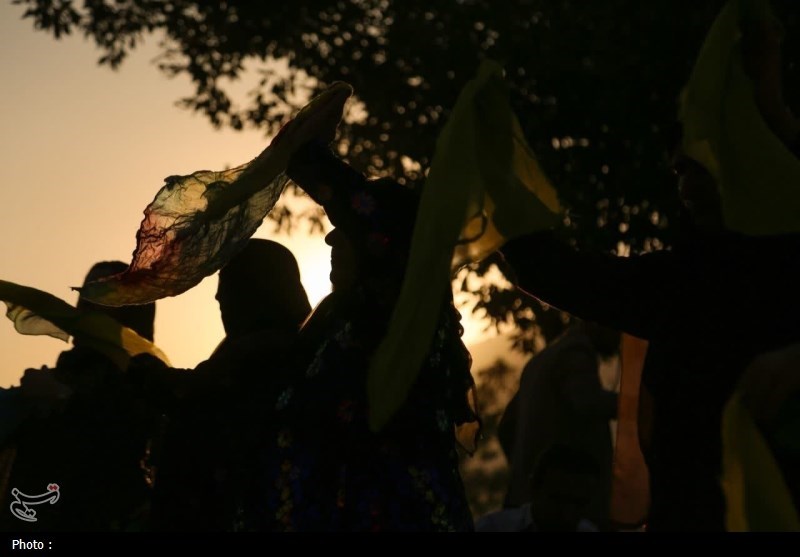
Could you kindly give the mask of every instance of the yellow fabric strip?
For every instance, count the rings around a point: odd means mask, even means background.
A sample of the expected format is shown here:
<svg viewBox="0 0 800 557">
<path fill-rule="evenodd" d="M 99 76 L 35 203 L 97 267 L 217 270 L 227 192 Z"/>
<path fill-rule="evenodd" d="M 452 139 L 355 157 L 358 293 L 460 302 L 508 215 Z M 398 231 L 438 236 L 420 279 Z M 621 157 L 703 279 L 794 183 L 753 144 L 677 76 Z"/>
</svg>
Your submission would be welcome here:
<svg viewBox="0 0 800 557">
<path fill-rule="evenodd" d="M 402 405 L 415 381 L 430 346 L 445 293 L 454 269 L 472 261 L 477 261 L 499 248 L 508 238 L 496 228 L 493 217 L 498 206 L 514 195 L 493 195 L 510 191 L 524 195 L 523 203 L 514 203 L 513 236 L 551 227 L 558 222 L 560 209 L 555 191 L 544 176 L 524 138 L 509 104 L 500 65 L 488 60 L 480 67 L 477 76 L 466 85 L 438 139 L 429 175 L 423 190 L 411 247 L 408 267 L 387 334 L 374 356 L 369 372 L 367 389 L 370 407 L 370 425 L 373 430 L 381 429 Z"/>
<path fill-rule="evenodd" d="M 0 280 L 0 299 L 8 306 L 7 317 L 12 320 L 17 331 L 22 334 L 47 335 L 67 341 L 70 336 L 80 339 L 83 345 L 94 349 L 110 358 L 120 370 L 126 370 L 131 357 L 145 353 L 155 356 L 169 365 L 169 361 L 165 354 L 155 345 L 132 330 L 119 324 L 115 319 L 101 313 L 81 311 L 62 300 L 44 291 L 6 281 Z"/>
<path fill-rule="evenodd" d="M 762 117 L 755 100 L 753 83 L 743 70 L 741 48 L 741 22 L 774 17 L 766 0 L 732 0 L 723 9 L 710 29 L 680 100 L 679 118 L 683 126 L 683 151 L 705 167 L 715 179 L 720 192 L 726 228 L 748 235 L 768 235 L 800 232 L 800 162 L 770 129 Z"/>
<path fill-rule="evenodd" d="M 726 499 L 727 527 L 729 531 L 800 532 L 800 519 L 782 475 L 769 447 L 748 412 L 742 404 L 740 394 L 736 393 L 728 403 L 723 415 L 722 437 L 723 445 L 723 473 L 721 482 Z"/>
</svg>

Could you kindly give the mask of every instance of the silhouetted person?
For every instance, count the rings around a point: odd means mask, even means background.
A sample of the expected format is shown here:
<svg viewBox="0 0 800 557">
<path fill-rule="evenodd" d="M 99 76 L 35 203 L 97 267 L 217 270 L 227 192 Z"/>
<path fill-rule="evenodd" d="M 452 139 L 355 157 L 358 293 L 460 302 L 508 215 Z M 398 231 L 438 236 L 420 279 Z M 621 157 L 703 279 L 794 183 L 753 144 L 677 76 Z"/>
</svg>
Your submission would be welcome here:
<svg viewBox="0 0 800 557">
<path fill-rule="evenodd" d="M 673 249 L 626 258 L 576 251 L 550 233 L 534 234 L 511 241 L 501 250 L 519 278 L 519 286 L 551 306 L 650 341 L 642 376 L 641 413 L 650 417 L 639 422 L 640 443 L 649 471 L 651 504 L 647 530 L 724 530 L 725 505 L 719 482 L 721 467 L 721 412 L 745 367 L 756 355 L 799 341 L 800 323 L 794 316 L 798 310 L 796 261 L 800 255 L 800 238 L 796 235 L 750 237 L 726 230 L 717 184 L 702 166 L 679 153 L 674 162 L 683 209 L 680 236 Z M 758 95 L 756 99 L 760 111 L 769 122 L 769 98 Z M 778 83 L 753 73 L 758 89 Z M 501 209 L 494 219 L 501 231 L 509 226 Z M 783 133 L 779 137 L 790 149 L 798 138 Z"/>
<path fill-rule="evenodd" d="M 10 493 L 4 493 L 4 512 L 0 513 L 3 529 L 26 531 L 107 531 L 140 530 L 146 522 L 150 492 L 142 465 L 156 416 L 136 388 L 130 384 L 128 375 L 132 370 L 122 371 L 104 355 L 85 345 L 81 337 L 75 337 L 72 349 L 61 353 L 54 368 L 28 369 L 21 380 L 20 390 L 32 392 L 36 402 L 33 409 L 9 441 L 16 453 L 8 487 L 28 495 L 42 494 L 50 484 L 57 484 L 60 495 L 57 503 L 37 505 L 37 522 L 25 522 L 9 514 L 7 505 L 13 498 Z M 117 308 L 98 306 L 79 298 L 77 307 L 83 310 L 105 313 L 152 342 L 155 304 Z M 121 262 L 102 262 L 93 266 L 86 278 L 87 282 L 124 271 L 128 266 Z"/>
<path fill-rule="evenodd" d="M 325 238 L 331 249 L 333 293 L 320 303 L 302 330 L 298 354 L 307 356 L 298 362 L 297 380 L 278 399 L 275 437 L 264 449 L 264 467 L 252 509 L 250 528 L 287 531 L 470 530 L 472 522 L 458 468 L 455 427 L 477 420 L 465 397 L 472 386 L 469 355 L 460 339 L 459 317 L 450 299 L 443 302 L 437 331 L 422 369 L 404 405 L 380 432 L 369 429 L 366 384 L 370 360 L 386 331 L 400 288 L 407 260 L 418 202 L 415 192 L 389 180 L 370 181 L 336 158 L 327 146 L 311 142 L 292 158 L 287 174 L 324 207 L 335 228 Z"/>
<path fill-rule="evenodd" d="M 510 402 L 498 427 L 498 436 L 510 466 L 510 480 L 506 500 L 506 506 L 518 506 L 530 501 L 529 480 L 538 457 L 549 447 L 556 443 L 582 449 L 595 460 L 600 470 L 601 479 L 585 518 L 590 518 L 597 524 L 604 522 L 608 514 L 613 449 L 609 421 L 616 416 L 617 396 L 615 392 L 605 390 L 600 382 L 599 371 L 600 358 L 606 359 L 617 353 L 619 348 L 619 334 L 590 323 L 576 323 L 530 360 L 523 370 L 518 391 Z"/>
<path fill-rule="evenodd" d="M 270 421 L 269 408 L 273 408 L 280 388 L 284 387 L 290 367 L 287 360 L 301 324 L 312 309 L 301 282 L 297 261 L 289 249 L 274 241 L 252 238 L 243 250 L 221 269 L 216 295 L 226 336 L 208 360 L 198 365 L 195 370 L 161 370 L 160 388 L 170 387 L 175 399 L 168 411 L 155 490 L 152 527 L 157 530 L 186 531 L 228 530 L 231 526 L 246 475 L 253 475 L 253 443 L 263 432 L 264 422 Z"/>
<path fill-rule="evenodd" d="M 720 412 L 744 367 L 756 354 L 800 338 L 800 324 L 787 318 L 796 308 L 794 261 L 800 253 L 798 238 L 751 239 L 721 231 L 713 233 L 699 231 L 677 244 L 672 251 L 620 258 L 575 252 L 544 234 L 512 241 L 502 250 L 508 262 L 514 267 L 522 287 L 544 301 L 580 317 L 597 321 L 650 341 L 642 381 L 653 400 L 653 428 L 642 448 L 650 471 L 652 507 L 648 524 L 650 529 L 722 529 L 724 506 L 717 482 L 720 454 Z"/>
<path fill-rule="evenodd" d="M 251 239 L 245 248 L 220 270 L 218 288 L 216 298 L 219 303 L 221 316 L 226 336 L 218 350 L 224 349 L 226 343 L 244 338 L 257 332 L 270 331 L 294 335 L 311 310 L 307 295 L 302 285 L 297 261 L 289 249 L 273 240 Z"/>
<path fill-rule="evenodd" d="M 652 505 L 647 527 L 651 530 L 719 530 L 724 528 L 724 503 L 717 479 L 720 471 L 720 413 L 745 365 L 756 355 L 800 339 L 800 323 L 790 317 L 797 309 L 795 262 L 800 253 L 798 237 L 749 238 L 722 230 L 718 202 L 706 203 L 716 198 L 715 185 L 695 164 L 687 163 L 680 190 L 695 221 L 672 250 L 624 258 L 575 251 L 546 232 L 514 240 L 503 247 L 503 254 L 519 278 L 519 286 L 549 304 L 587 320 L 595 321 L 650 341 L 641 382 L 652 399 L 652 431 L 640 431 L 643 452 L 650 471 Z"/>
<path fill-rule="evenodd" d="M 575 251 L 546 232 L 510 241 L 502 250 L 519 277 L 519 286 L 547 303 L 582 318 L 592 320 L 650 341 L 642 379 L 643 389 L 650 395 L 640 400 L 647 412 L 647 401 L 652 399 L 652 431 L 640 430 L 642 448 L 650 473 L 651 509 L 648 521 L 648 530 L 722 530 L 724 526 L 724 501 L 719 487 L 721 411 L 745 365 L 758 354 L 800 339 L 800 323 L 790 317 L 797 309 L 795 261 L 800 253 L 800 242 L 796 236 L 750 238 L 724 230 L 720 203 L 714 181 L 699 165 L 682 157 L 675 168 L 681 175 L 679 190 L 686 210 L 683 234 L 672 250 L 623 258 Z"/>
</svg>

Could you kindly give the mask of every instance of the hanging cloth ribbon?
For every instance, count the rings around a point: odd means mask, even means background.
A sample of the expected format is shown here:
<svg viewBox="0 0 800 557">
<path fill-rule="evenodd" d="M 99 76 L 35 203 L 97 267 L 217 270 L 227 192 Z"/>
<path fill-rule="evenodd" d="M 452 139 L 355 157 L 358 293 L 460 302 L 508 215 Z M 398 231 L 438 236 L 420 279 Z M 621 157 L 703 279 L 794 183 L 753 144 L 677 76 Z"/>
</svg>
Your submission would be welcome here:
<svg viewBox="0 0 800 557">
<path fill-rule="evenodd" d="M 496 62 L 486 61 L 480 66 L 477 76 L 466 85 L 438 139 L 430 171 L 423 190 L 412 240 L 409 261 L 400 294 L 388 330 L 371 363 L 367 386 L 370 409 L 370 427 L 375 430 L 381 429 L 404 402 L 417 376 L 430 347 L 442 302 L 454 271 L 465 264 L 479 260 L 496 250 L 511 237 L 549 228 L 560 222 L 560 208 L 555 191 L 548 181 L 525 140 L 518 122 L 510 106 L 501 68 Z M 502 214 L 504 226 L 498 228 L 496 218 Z"/>
<path fill-rule="evenodd" d="M 800 532 L 800 518 L 780 469 L 766 441 L 741 401 L 741 396 L 738 391 L 728 403 L 723 414 L 722 439 L 723 445 L 723 469 L 721 481 L 726 500 L 726 522 L 728 531 L 776 531 Z"/>
<path fill-rule="evenodd" d="M 679 117 L 683 127 L 683 149 L 685 154 L 702 165 L 715 179 L 720 193 L 725 224 L 729 230 L 749 235 L 770 235 L 800 232 L 800 162 L 769 128 L 756 105 L 753 82 L 745 73 L 742 62 L 742 28 L 746 22 L 763 21 L 774 17 L 766 0 L 732 0 L 725 6 L 714 22 L 703 44 L 688 82 L 681 95 Z"/>
<path fill-rule="evenodd" d="M 7 306 L 7 316 L 14 324 L 15 328 L 19 333 L 27 335 L 48 335 L 67 342 L 70 336 L 80 340 L 82 345 L 95 350 L 105 355 L 121 370 L 126 370 L 131 357 L 146 353 L 158 358 L 169 366 L 169 361 L 165 354 L 155 345 L 129 328 L 121 325 L 114 319 L 104 314 L 77 309 L 59 298 L 41 290 L 16 284 L 11 282 L 0 280 L 0 298 Z"/>
</svg>

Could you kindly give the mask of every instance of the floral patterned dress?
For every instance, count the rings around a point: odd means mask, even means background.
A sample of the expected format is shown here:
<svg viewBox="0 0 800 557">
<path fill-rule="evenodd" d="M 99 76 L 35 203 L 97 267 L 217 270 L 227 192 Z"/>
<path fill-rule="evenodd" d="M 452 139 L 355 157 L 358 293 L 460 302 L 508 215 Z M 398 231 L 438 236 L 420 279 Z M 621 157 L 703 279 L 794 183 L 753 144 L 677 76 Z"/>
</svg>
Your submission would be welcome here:
<svg viewBox="0 0 800 557">
<path fill-rule="evenodd" d="M 478 420 L 466 396 L 474 386 L 469 370 L 471 359 L 461 340 L 457 313 L 451 302 L 444 306 L 433 344 L 423 369 L 404 407 L 381 432 L 370 432 L 367 420 L 366 376 L 369 360 L 388 320 L 364 299 L 333 304 L 334 310 L 315 312 L 316 342 L 294 383 L 281 393 L 276 403 L 273 428 L 259 458 L 262 464 L 253 499 L 244 523 L 244 529 L 290 531 L 472 531 L 473 524 L 459 473 L 456 432 L 458 426 L 469 428 L 473 442 Z"/>
</svg>

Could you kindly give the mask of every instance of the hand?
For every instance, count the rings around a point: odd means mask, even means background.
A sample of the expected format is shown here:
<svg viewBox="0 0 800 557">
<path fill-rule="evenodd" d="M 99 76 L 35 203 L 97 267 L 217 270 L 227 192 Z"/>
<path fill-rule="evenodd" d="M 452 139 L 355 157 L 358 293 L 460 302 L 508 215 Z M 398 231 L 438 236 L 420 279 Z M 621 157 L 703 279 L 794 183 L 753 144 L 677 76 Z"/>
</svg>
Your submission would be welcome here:
<svg viewBox="0 0 800 557">
<path fill-rule="evenodd" d="M 319 140 L 327 144 L 331 143 L 335 137 L 337 128 L 343 116 L 345 103 L 353 93 L 352 87 L 344 82 L 335 82 L 303 108 L 281 131 L 275 139 L 277 139 L 283 135 L 283 140 L 288 140 L 293 149 L 312 140 Z"/>
</svg>

